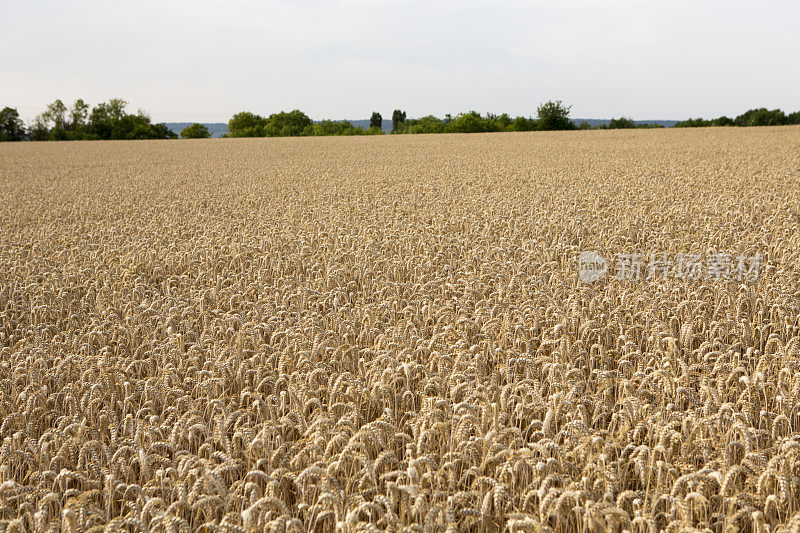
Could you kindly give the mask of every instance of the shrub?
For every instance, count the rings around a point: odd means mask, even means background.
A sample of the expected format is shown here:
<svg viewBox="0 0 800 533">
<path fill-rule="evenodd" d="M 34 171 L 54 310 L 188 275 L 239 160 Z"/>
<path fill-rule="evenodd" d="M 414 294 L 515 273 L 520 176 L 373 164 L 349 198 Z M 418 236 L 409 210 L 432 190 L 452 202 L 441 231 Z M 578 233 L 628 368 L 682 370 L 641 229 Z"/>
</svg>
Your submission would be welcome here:
<svg viewBox="0 0 800 533">
<path fill-rule="evenodd" d="M 200 139 L 209 138 L 211 134 L 206 126 L 198 123 L 195 123 L 183 129 L 180 134 L 182 138 L 187 139 Z"/>
</svg>

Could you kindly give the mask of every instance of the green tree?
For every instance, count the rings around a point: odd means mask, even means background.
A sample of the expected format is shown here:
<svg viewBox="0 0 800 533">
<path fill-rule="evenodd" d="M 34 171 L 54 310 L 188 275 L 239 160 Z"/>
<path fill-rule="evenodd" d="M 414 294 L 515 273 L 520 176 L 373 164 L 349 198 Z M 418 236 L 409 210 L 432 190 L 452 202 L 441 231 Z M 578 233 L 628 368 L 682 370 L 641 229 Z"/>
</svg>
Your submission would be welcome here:
<svg viewBox="0 0 800 533">
<path fill-rule="evenodd" d="M 232 137 L 252 137 L 263 136 L 263 126 L 267 120 L 258 115 L 245 111 L 236 114 L 228 121 L 228 131 L 227 136 Z"/>
<path fill-rule="evenodd" d="M 769 110 L 765 108 L 758 108 L 749 110 L 741 115 L 737 116 L 734 120 L 734 124 L 738 126 L 764 126 L 783 125 L 787 123 L 786 115 L 779 109 Z"/>
<path fill-rule="evenodd" d="M 632 118 L 622 116 L 619 119 L 615 118 L 611 119 L 605 129 L 632 129 L 637 127 L 637 125 Z"/>
<path fill-rule="evenodd" d="M 127 102 L 121 99 L 112 99 L 105 103 L 101 103 L 92 108 L 86 128 L 87 132 L 85 138 L 94 139 L 164 139 L 178 137 L 163 124 L 153 125 L 149 116 L 141 109 L 136 115 L 124 113 Z"/>
<path fill-rule="evenodd" d="M 393 131 L 397 131 L 401 129 L 402 125 L 406 122 L 406 112 L 397 109 L 393 111 L 392 118 L 392 127 Z"/>
<path fill-rule="evenodd" d="M 567 130 L 576 129 L 576 127 L 569 118 L 571 106 L 564 106 L 561 100 L 556 101 L 549 101 L 539 106 L 537 110 L 537 129 L 542 130 Z"/>
<path fill-rule="evenodd" d="M 111 139 L 120 139 L 139 140 L 150 139 L 154 137 L 149 118 L 139 115 L 125 114 L 120 119 L 115 121 L 112 130 Z"/>
<path fill-rule="evenodd" d="M 44 141 L 49 139 L 50 134 L 49 120 L 44 112 L 35 117 L 33 124 L 29 128 L 28 136 L 31 140 L 38 141 Z"/>
<path fill-rule="evenodd" d="M 117 121 L 122 119 L 126 115 L 125 110 L 128 102 L 122 99 L 116 98 L 112 98 L 107 104 L 108 113 L 112 120 Z"/>
<path fill-rule="evenodd" d="M 800 111 L 798 111 L 787 115 L 786 119 L 786 123 L 790 125 L 796 125 L 800 124 Z"/>
<path fill-rule="evenodd" d="M 15 108 L 5 107 L 0 112 L 0 141 L 22 141 L 25 137 L 25 129 L 22 121 L 19 116 L 18 112 Z"/>
<path fill-rule="evenodd" d="M 74 132 L 78 133 L 82 133 L 86 126 L 86 120 L 88 116 L 89 106 L 85 103 L 83 99 L 77 99 L 74 103 L 70 110 L 70 120 L 69 129 Z"/>
<path fill-rule="evenodd" d="M 472 133 L 492 131 L 490 123 L 491 121 L 491 117 L 483 118 L 477 111 L 469 111 L 471 112 L 459 114 L 448 126 L 448 131 L 456 133 Z"/>
<path fill-rule="evenodd" d="M 151 129 L 153 133 L 154 137 L 152 138 L 161 139 L 175 139 L 179 136 L 167 127 L 165 123 L 159 123 L 151 125 Z"/>
<path fill-rule="evenodd" d="M 67 108 L 63 102 L 59 99 L 53 102 L 54 103 L 49 104 L 45 113 L 49 119 L 54 123 L 54 128 L 62 129 L 62 130 L 66 129 L 66 118 Z"/>
<path fill-rule="evenodd" d="M 267 120 L 264 129 L 265 135 L 271 137 L 299 136 L 311 134 L 313 122 L 309 117 L 299 110 L 295 110 L 288 112 L 282 112 L 271 115 Z"/>
<path fill-rule="evenodd" d="M 510 126 L 513 122 L 513 120 L 507 113 L 503 113 L 495 118 L 495 122 L 498 126 L 498 131 L 509 131 Z"/>
<path fill-rule="evenodd" d="M 441 120 L 434 116 L 430 115 L 417 119 L 410 119 L 402 122 L 398 133 L 426 134 L 429 133 L 442 133 L 447 131 L 447 125 Z"/>
<path fill-rule="evenodd" d="M 46 110 L 42 115 L 42 117 L 47 125 L 52 123 L 53 125 L 49 132 L 49 138 L 55 140 L 63 140 L 67 138 L 66 132 L 67 128 L 67 124 L 66 115 L 68 110 L 65 104 L 60 99 L 56 99 L 53 103 L 49 104 Z"/>
<path fill-rule="evenodd" d="M 710 121 L 709 125 L 714 126 L 733 126 L 735 121 L 726 116 L 722 116 L 717 118 Z"/>
<path fill-rule="evenodd" d="M 121 99 L 112 99 L 105 103 L 101 103 L 92 108 L 89 118 L 87 127 L 90 138 L 99 139 L 122 139 L 129 138 L 128 131 L 133 125 L 134 121 L 128 120 L 126 125 L 120 127 L 120 123 L 126 115 L 125 110 L 127 103 Z"/>
<path fill-rule="evenodd" d="M 152 124 L 150 117 L 145 111 L 139 110 L 136 115 L 125 114 L 126 102 L 121 99 L 112 99 L 105 103 L 101 103 L 92 108 L 91 113 L 88 112 L 89 107 L 82 99 L 78 99 L 69 110 L 61 100 L 57 100 L 48 106 L 46 110 L 36 117 L 28 132 L 28 137 L 32 140 L 131 139 L 158 139 L 177 138 L 176 134 L 167 128 L 165 124 Z"/>
<path fill-rule="evenodd" d="M 508 127 L 508 131 L 533 131 L 537 129 L 537 124 L 536 120 L 530 117 L 516 117 Z"/>
<path fill-rule="evenodd" d="M 353 125 L 353 124 L 347 121 L 342 121 L 324 120 L 313 125 L 313 135 L 318 136 L 332 136 L 355 135 L 362 135 L 366 133 L 364 129 Z"/>
<path fill-rule="evenodd" d="M 181 130 L 180 136 L 185 139 L 202 139 L 209 138 L 211 134 L 206 126 L 198 123 L 195 123 Z"/>
<path fill-rule="evenodd" d="M 706 127 L 710 125 L 710 122 L 704 119 L 700 118 L 689 118 L 689 119 L 675 123 L 674 127 L 678 128 L 693 127 Z"/>
<path fill-rule="evenodd" d="M 382 130 L 383 126 L 383 120 L 381 114 L 377 112 L 373 112 L 370 119 L 370 129 L 378 129 Z"/>
</svg>

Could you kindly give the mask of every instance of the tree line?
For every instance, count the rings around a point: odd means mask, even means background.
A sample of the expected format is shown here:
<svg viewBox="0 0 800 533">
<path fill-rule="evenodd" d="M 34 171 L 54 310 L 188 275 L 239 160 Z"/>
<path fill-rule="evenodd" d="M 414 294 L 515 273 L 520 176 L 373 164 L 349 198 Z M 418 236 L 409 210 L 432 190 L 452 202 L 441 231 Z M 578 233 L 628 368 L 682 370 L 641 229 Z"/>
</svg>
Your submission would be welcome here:
<svg viewBox="0 0 800 533">
<path fill-rule="evenodd" d="M 293 110 L 289 112 L 280 112 L 265 117 L 246 111 L 235 114 L 228 122 L 228 131 L 225 137 L 276 137 L 299 136 L 331 136 L 384 134 L 381 127 L 372 125 L 367 129 L 356 126 L 345 120 L 341 121 L 325 120 L 315 123 L 306 114 L 299 110 Z"/>
<path fill-rule="evenodd" d="M 740 115 L 732 119 L 726 116 L 722 116 L 714 119 L 708 120 L 700 118 L 690 119 L 676 123 L 674 127 L 701 127 L 724 126 L 736 126 L 740 127 L 761 126 L 795 125 L 800 124 L 800 111 L 795 112 L 787 115 L 782 110 L 778 109 L 769 110 L 766 108 L 759 108 L 755 109 L 751 109 Z"/>
<path fill-rule="evenodd" d="M 7 107 L 0 111 L 0 140 L 14 141 L 27 140 L 39 141 L 50 140 L 101 140 L 124 139 L 167 139 L 174 138 L 178 136 L 163 124 L 153 124 L 149 116 L 141 110 L 134 114 L 126 113 L 126 100 L 116 98 L 96 105 L 90 109 L 83 99 L 76 100 L 69 108 L 59 99 L 47 106 L 45 111 L 36 116 L 32 124 L 26 129 L 16 109 Z"/>
<path fill-rule="evenodd" d="M 506 113 L 498 115 L 489 113 L 484 116 L 475 111 L 460 114 L 454 117 L 448 114 L 443 120 L 432 115 L 416 119 L 407 119 L 405 111 L 395 110 L 392 117 L 393 129 L 392 133 L 403 134 L 434 133 L 518 132 L 523 131 L 551 131 L 585 129 L 649 128 L 662 126 L 654 124 L 639 124 L 629 118 L 624 117 L 611 119 L 609 123 L 591 127 L 587 121 L 577 125 L 569 116 L 571 106 L 566 106 L 559 100 L 546 102 L 538 107 L 536 117 L 511 117 Z"/>
<path fill-rule="evenodd" d="M 576 125 L 568 118 L 570 108 L 557 101 L 539 105 L 537 118 L 525 117 L 512 118 L 507 114 L 498 115 L 488 114 L 484 116 L 475 111 L 460 114 L 455 117 L 447 114 L 443 120 L 432 115 L 416 119 L 409 119 L 405 111 L 395 110 L 392 115 L 392 134 L 431 133 L 459 133 L 577 129 Z M 363 128 L 346 121 L 334 121 L 326 120 L 316 123 L 298 109 L 290 112 L 281 112 L 264 117 L 248 112 L 237 113 L 228 121 L 228 137 L 270 137 L 293 136 L 342 135 L 366 135 L 383 134 L 382 126 L 383 118 L 379 112 L 372 112 L 369 128 Z"/>
<path fill-rule="evenodd" d="M 178 138 L 164 123 L 153 124 L 148 114 L 141 110 L 134 114 L 125 112 L 127 101 L 120 99 L 112 99 L 90 108 L 81 98 L 68 107 L 59 99 L 54 102 L 26 128 L 15 108 L 6 107 L 0 111 L 0 141 L 88 140 L 135 139 L 167 139 Z M 588 129 L 623 129 L 663 127 L 655 124 L 641 124 L 628 117 L 613 118 L 606 124 L 592 126 L 585 122 L 578 125 L 569 117 L 571 108 L 560 101 L 549 101 L 538 106 L 536 117 L 512 117 L 507 114 L 481 114 L 475 111 L 439 118 L 432 115 L 409 119 L 405 111 L 397 109 L 392 113 L 392 134 L 455 133 L 541 131 Z M 381 114 L 373 111 L 368 128 L 357 126 L 348 121 L 324 120 L 316 123 L 300 110 L 272 114 L 266 117 L 246 111 L 235 114 L 228 122 L 228 130 L 224 137 L 264 137 L 374 135 L 383 134 Z M 800 124 L 800 111 L 788 115 L 779 109 L 758 108 L 749 110 L 733 119 L 724 116 L 709 120 L 698 118 L 678 122 L 675 127 L 737 126 L 767 126 Z M 208 138 L 211 134 L 205 126 L 196 122 L 182 130 L 181 138 Z"/>
</svg>

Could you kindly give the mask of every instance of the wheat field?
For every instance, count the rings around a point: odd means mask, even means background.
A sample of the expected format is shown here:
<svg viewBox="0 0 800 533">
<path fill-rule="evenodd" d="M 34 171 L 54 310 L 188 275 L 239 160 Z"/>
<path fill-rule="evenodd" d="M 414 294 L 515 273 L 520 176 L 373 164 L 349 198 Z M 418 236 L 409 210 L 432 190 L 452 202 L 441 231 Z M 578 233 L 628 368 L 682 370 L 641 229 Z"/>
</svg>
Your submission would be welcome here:
<svg viewBox="0 0 800 533">
<path fill-rule="evenodd" d="M 0 154 L 0 531 L 625 531 L 690 530 L 766 532 L 800 527 L 800 127 L 411 136 L 2 144 Z M 577 258 L 583 249 L 614 254 L 763 254 L 758 279 L 662 276 L 582 282 Z"/>
</svg>

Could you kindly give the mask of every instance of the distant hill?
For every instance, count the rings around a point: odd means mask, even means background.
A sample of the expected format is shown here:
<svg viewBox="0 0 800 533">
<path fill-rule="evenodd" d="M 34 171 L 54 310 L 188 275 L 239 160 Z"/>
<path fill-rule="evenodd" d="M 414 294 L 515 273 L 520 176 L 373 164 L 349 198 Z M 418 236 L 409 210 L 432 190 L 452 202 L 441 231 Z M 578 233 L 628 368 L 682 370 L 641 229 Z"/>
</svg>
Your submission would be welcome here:
<svg viewBox="0 0 800 533">
<path fill-rule="evenodd" d="M 364 119 L 360 120 L 346 120 L 355 126 L 365 128 L 363 129 L 368 129 L 370 125 L 370 119 Z M 392 129 L 392 120 L 383 119 L 382 123 L 382 127 L 383 131 L 389 133 Z M 314 122 L 319 122 L 318 120 Z"/>
<path fill-rule="evenodd" d="M 209 130 L 212 134 L 213 138 L 220 137 L 227 132 L 227 123 L 203 123 Z M 636 124 L 657 124 L 666 127 L 672 127 L 679 121 L 673 120 L 635 120 Z M 590 125 L 594 127 L 602 124 L 608 124 L 611 119 L 588 119 L 576 118 L 571 120 L 577 125 L 585 121 Z M 179 123 L 166 123 L 167 127 L 174 132 L 179 135 L 181 131 L 193 123 L 181 122 Z M 359 120 L 347 120 L 355 126 L 360 127 L 365 129 L 369 128 L 369 119 L 361 119 Z M 382 125 L 382 129 L 387 133 L 392 130 L 392 120 L 384 119 Z"/>
</svg>

